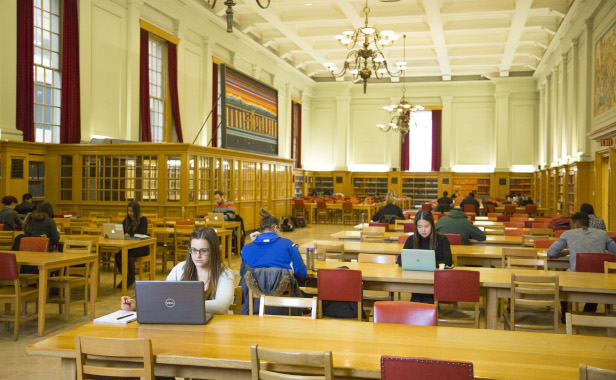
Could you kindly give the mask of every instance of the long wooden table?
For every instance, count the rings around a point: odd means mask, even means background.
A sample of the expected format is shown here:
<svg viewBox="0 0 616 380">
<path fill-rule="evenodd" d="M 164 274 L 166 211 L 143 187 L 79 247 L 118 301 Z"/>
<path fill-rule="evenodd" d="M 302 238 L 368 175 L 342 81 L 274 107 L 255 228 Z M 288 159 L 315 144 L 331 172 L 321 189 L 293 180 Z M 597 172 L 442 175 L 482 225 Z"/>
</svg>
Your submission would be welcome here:
<svg viewBox="0 0 616 380">
<path fill-rule="evenodd" d="M 486 240 L 484 241 L 480 241 L 473 239 L 469 239 L 470 245 L 485 246 L 493 245 L 500 246 L 521 246 L 522 242 L 522 236 L 515 236 L 493 235 L 487 235 Z M 558 238 L 552 237 L 549 239 L 556 241 Z"/>
<path fill-rule="evenodd" d="M 111 247 L 120 249 L 122 257 L 122 268 L 128 268 L 128 250 L 130 249 L 142 247 L 149 247 L 150 280 L 155 280 L 156 246 L 157 239 L 152 237 L 144 240 L 117 240 L 101 238 L 99 241 L 99 247 Z M 127 274 L 128 270 L 122 270 L 122 294 L 123 296 L 127 295 Z"/>
<path fill-rule="evenodd" d="M 541 276 L 558 274 L 560 286 L 560 301 L 579 302 L 590 302 L 610 304 L 616 304 L 616 276 L 606 276 L 602 273 L 560 272 L 517 269 L 485 268 L 468 267 L 463 269 L 479 271 L 481 286 L 487 294 L 486 319 L 488 329 L 495 329 L 497 325 L 497 314 L 498 298 L 509 298 L 510 294 L 511 273 L 518 273 Z M 343 263 L 351 269 L 361 269 L 365 289 L 395 292 L 411 292 L 432 294 L 434 277 L 433 272 L 412 271 L 404 271 L 395 264 L 380 264 L 349 262 Z M 317 269 L 326 268 L 336 268 L 340 266 L 340 262 L 330 262 L 318 261 L 314 263 Z M 314 276 L 313 271 L 308 274 Z"/>
<path fill-rule="evenodd" d="M 292 318 L 223 315 L 217 315 L 206 325 L 140 325 L 135 322 L 127 325 L 88 324 L 33 344 L 26 348 L 26 354 L 61 358 L 62 379 L 75 379 L 75 335 L 121 338 L 151 338 L 155 363 L 155 374 L 161 376 L 250 379 L 250 346 L 255 343 L 262 347 L 284 350 L 331 351 L 336 379 L 355 378 L 369 378 L 380 379 L 380 359 L 382 355 L 421 357 L 445 360 L 469 361 L 473 363 L 475 377 L 495 379 L 578 379 L 578 362 L 616 371 L 616 340 L 612 338 L 572 335 L 482 330 L 450 327 L 430 327 L 333 320 L 316 320 Z"/>
<path fill-rule="evenodd" d="M 482 246 L 452 245 L 451 248 L 453 260 L 456 266 L 475 265 L 480 265 L 484 267 L 501 267 L 503 246 Z M 404 244 L 376 243 L 352 241 L 343 242 L 345 251 L 345 260 L 349 261 L 357 259 L 359 253 L 394 255 L 399 255 Z M 569 268 L 569 259 L 567 255 L 559 258 L 549 258 L 548 265 L 550 269 L 565 269 Z M 313 248 L 315 243 L 334 244 L 338 242 L 326 241 L 313 241 L 300 245 L 300 252 L 305 252 L 306 248 Z M 536 248 L 539 257 L 547 257 L 543 248 Z"/>
<path fill-rule="evenodd" d="M 340 241 L 344 241 L 344 242 L 348 241 L 352 242 L 353 241 L 359 242 L 361 239 L 361 231 L 357 231 L 351 230 L 353 231 L 340 231 L 331 235 L 331 237 Z M 385 241 L 391 243 L 397 243 L 399 236 L 406 235 L 410 235 L 410 233 L 396 232 L 385 232 Z"/>
<path fill-rule="evenodd" d="M 17 264 L 36 266 L 39 271 L 39 278 L 38 317 L 38 335 L 43 337 L 45 325 L 45 314 L 47 299 L 47 282 L 50 272 L 59 269 L 74 265 L 85 264 L 90 276 L 90 296 L 88 314 L 91 319 L 95 316 L 95 304 L 97 293 L 97 288 L 98 256 L 91 254 L 66 254 L 58 252 L 47 253 L 23 251 L 12 251 L 16 257 Z"/>
</svg>

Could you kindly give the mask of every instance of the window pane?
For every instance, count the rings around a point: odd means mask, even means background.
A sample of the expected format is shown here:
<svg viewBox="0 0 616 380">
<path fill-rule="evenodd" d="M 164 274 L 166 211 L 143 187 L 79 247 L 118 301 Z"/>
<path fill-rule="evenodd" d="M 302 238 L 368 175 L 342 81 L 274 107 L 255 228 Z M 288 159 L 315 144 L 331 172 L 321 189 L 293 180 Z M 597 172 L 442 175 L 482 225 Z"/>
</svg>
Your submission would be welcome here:
<svg viewBox="0 0 616 380">
<path fill-rule="evenodd" d="M 413 127 L 413 123 L 411 121 L 411 128 L 406 138 L 409 138 L 412 143 L 413 149 L 410 149 L 409 154 L 409 171 L 414 172 L 427 172 L 431 171 L 432 151 L 432 111 L 420 111 L 412 113 L 418 127 Z"/>
<path fill-rule="evenodd" d="M 55 15 L 52 15 L 51 21 L 52 19 L 51 27 L 51 31 L 54 33 L 59 33 L 59 17 Z"/>
<path fill-rule="evenodd" d="M 52 94 L 53 90 L 50 88 L 45 88 L 45 104 L 51 105 L 52 103 Z M 39 87 L 41 86 L 36 86 Z M 41 102 L 42 104 L 42 101 Z"/>
<path fill-rule="evenodd" d="M 57 52 L 59 51 L 59 35 L 57 34 L 52 34 L 51 36 L 51 40 L 52 42 L 51 47 L 52 51 Z"/>
<path fill-rule="evenodd" d="M 43 30 L 42 35 L 43 41 L 43 45 L 41 46 L 45 49 L 50 49 L 51 47 L 51 34 L 49 31 L 45 30 Z"/>
<path fill-rule="evenodd" d="M 51 63 L 51 67 L 54 69 L 59 69 L 59 57 L 58 53 L 53 52 L 52 55 Z"/>
<path fill-rule="evenodd" d="M 36 91 L 36 100 L 34 100 L 38 103 L 43 103 L 44 99 L 44 87 L 37 85 L 36 87 L 35 85 Z"/>
<path fill-rule="evenodd" d="M 42 123 L 43 121 L 44 111 L 44 107 L 41 105 L 36 105 L 36 122 L 38 123 Z"/>
<path fill-rule="evenodd" d="M 42 28 L 45 30 L 50 30 L 50 14 L 46 12 L 43 12 L 42 17 Z"/>
<path fill-rule="evenodd" d="M 39 28 L 35 27 L 34 30 L 34 44 L 40 46 L 42 43 L 42 30 Z"/>
<path fill-rule="evenodd" d="M 40 65 L 42 62 L 42 52 L 41 48 L 35 47 L 34 50 L 34 63 Z"/>
</svg>

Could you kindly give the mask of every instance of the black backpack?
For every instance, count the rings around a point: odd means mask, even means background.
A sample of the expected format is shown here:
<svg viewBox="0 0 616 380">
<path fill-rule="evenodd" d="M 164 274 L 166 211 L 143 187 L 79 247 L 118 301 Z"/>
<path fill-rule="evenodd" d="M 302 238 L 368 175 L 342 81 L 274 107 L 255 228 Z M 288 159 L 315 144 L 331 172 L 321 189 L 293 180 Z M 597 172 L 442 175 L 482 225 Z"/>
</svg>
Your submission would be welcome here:
<svg viewBox="0 0 616 380">
<path fill-rule="evenodd" d="M 292 232 L 294 229 L 293 223 L 291 217 L 287 216 L 285 217 L 283 217 L 281 223 L 281 227 L 280 227 L 282 232 Z"/>
<path fill-rule="evenodd" d="M 405 219 L 394 215 L 384 215 L 380 217 L 378 222 L 381 223 L 395 224 L 395 220 L 403 220 Z"/>
</svg>

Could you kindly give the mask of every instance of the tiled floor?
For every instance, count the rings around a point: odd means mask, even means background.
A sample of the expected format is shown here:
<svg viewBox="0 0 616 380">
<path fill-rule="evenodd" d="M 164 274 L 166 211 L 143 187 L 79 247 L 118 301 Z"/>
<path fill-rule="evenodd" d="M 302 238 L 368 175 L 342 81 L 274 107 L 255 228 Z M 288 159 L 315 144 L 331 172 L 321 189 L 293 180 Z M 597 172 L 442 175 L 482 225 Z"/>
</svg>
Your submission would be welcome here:
<svg viewBox="0 0 616 380">
<path fill-rule="evenodd" d="M 56 305 L 48 305 L 46 311 L 47 315 L 46 324 L 46 335 L 42 337 L 37 337 L 37 320 L 31 321 L 21 326 L 20 333 L 20 338 L 17 342 L 13 341 L 13 324 L 10 331 L 0 330 L 0 356 L 2 360 L 2 365 L 0 371 L 0 379 L 30 380 L 41 379 L 60 379 L 60 359 L 25 355 L 25 347 L 38 341 L 89 322 L 88 318 L 83 316 L 83 309 L 80 305 L 72 306 L 68 323 L 63 323 Z M 120 290 L 112 287 L 113 273 L 108 271 L 102 271 L 99 299 L 96 304 L 96 317 L 115 311 L 119 308 Z M 310 227 L 298 229 L 292 232 L 283 234 L 283 236 L 299 244 L 315 240 L 328 240 L 330 235 L 342 230 L 348 230 L 351 226 L 333 225 L 314 225 Z M 606 335 L 603 330 L 582 331 L 593 335 Z M 239 268 L 240 258 L 234 257 L 232 262 L 234 269 Z M 156 277 L 158 281 L 166 279 L 166 274 L 157 272 Z M 407 294 L 403 294 L 402 299 L 407 300 L 411 297 Z M 33 303 L 28 309 L 33 310 Z M 563 326 L 560 333 L 564 333 Z"/>
</svg>

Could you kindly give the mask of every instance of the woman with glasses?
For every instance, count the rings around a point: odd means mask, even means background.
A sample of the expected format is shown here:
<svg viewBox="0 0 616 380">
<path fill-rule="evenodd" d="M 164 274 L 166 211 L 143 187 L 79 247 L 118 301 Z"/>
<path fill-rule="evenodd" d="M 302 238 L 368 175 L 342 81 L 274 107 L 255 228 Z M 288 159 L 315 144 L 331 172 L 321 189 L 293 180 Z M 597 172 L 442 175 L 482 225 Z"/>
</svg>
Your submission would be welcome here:
<svg viewBox="0 0 616 380">
<path fill-rule="evenodd" d="M 200 281 L 204 282 L 205 300 L 205 308 L 208 313 L 219 314 L 226 314 L 234 297 L 235 283 L 233 271 L 225 266 L 222 260 L 217 234 L 211 227 L 198 227 L 191 233 L 186 260 L 180 263 L 173 268 L 167 277 L 166 281 Z M 121 299 L 121 309 L 129 311 L 136 311 L 136 300 L 124 295 Z"/>
</svg>

